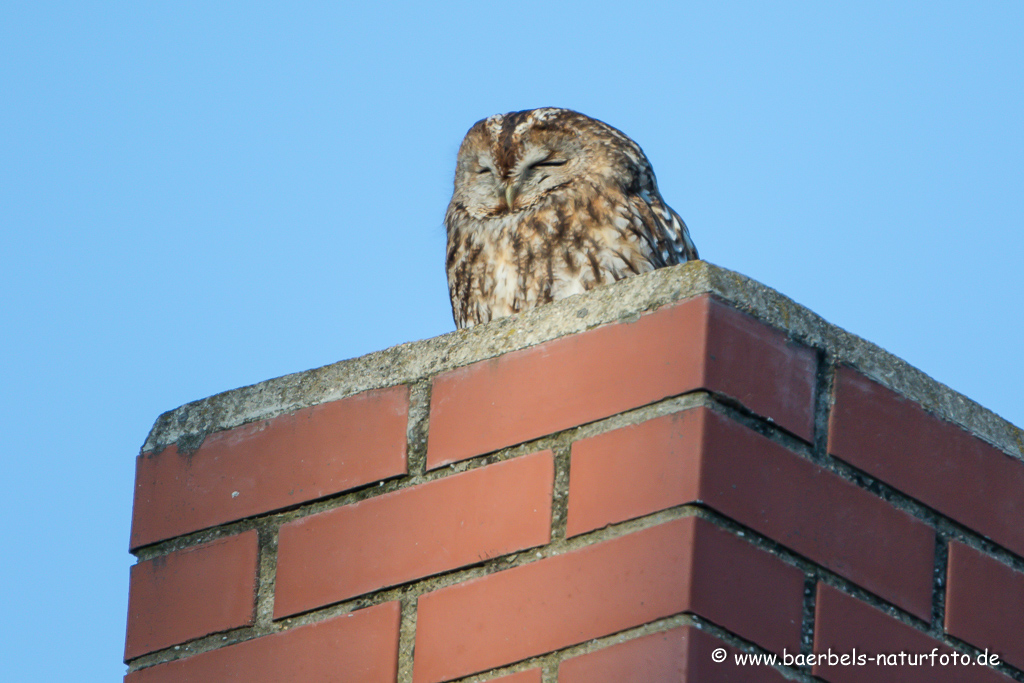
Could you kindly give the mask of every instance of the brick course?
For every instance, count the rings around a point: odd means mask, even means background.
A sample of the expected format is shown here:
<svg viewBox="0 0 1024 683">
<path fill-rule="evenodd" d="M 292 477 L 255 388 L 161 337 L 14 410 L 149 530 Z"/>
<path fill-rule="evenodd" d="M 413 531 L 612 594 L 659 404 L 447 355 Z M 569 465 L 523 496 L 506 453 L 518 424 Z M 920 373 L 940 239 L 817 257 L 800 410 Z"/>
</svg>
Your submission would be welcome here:
<svg viewBox="0 0 1024 683">
<path fill-rule="evenodd" d="M 401 386 L 365 393 L 208 436 L 194 453 L 182 454 L 174 444 L 159 453 L 144 453 L 137 458 L 135 498 L 131 540 L 132 549 L 179 535 L 312 500 L 406 472 L 406 426 L 408 414 L 408 389 Z"/>
<path fill-rule="evenodd" d="M 574 443 L 570 486 L 568 534 L 572 535 L 675 505 L 699 501 L 870 590 L 924 619 L 931 615 L 934 531 L 923 523 L 834 474 L 724 416 L 704 408 L 693 408 Z"/>
<path fill-rule="evenodd" d="M 839 655 L 861 653 L 867 656 L 890 655 L 926 655 L 937 649 L 939 654 L 949 655 L 955 651 L 914 628 L 887 615 L 883 612 L 820 582 L 817 590 L 814 653 L 827 653 L 831 651 Z M 934 683 L 943 682 L 1008 683 L 1011 679 L 984 666 L 960 665 L 932 666 L 929 658 L 929 664 L 882 666 L 868 662 L 861 666 L 849 665 L 815 665 L 812 670 L 814 674 L 831 683 Z"/>
<path fill-rule="evenodd" d="M 1024 681 L 1024 462 L 1024 432 L 764 287 L 701 261 L 633 278 L 517 317 L 212 397 L 161 416 L 138 461 L 131 547 L 141 560 L 132 568 L 125 655 L 128 683 L 184 681 L 345 681 L 438 683 L 466 676 L 505 683 L 633 681 L 830 681 Z M 813 650 L 977 654 L 987 649 L 1003 658 L 994 667 L 737 666 L 734 654 L 809 653 Z M 710 654 L 721 647 L 728 658 L 719 665 Z"/>
<path fill-rule="evenodd" d="M 124 658 L 129 659 L 206 635 L 253 624 L 255 617 L 258 545 L 256 531 L 249 532 L 182 550 L 134 565 L 131 569 L 128 625 Z"/>
<path fill-rule="evenodd" d="M 274 617 L 282 617 L 379 589 L 531 547 L 546 544 L 550 539 L 553 457 L 550 450 L 495 464 L 311 516 L 283 525 L 280 531 Z"/>
<path fill-rule="evenodd" d="M 395 680 L 398 662 L 399 606 L 397 602 L 391 602 L 238 644 L 213 650 L 184 659 L 143 669 L 129 674 L 124 683 L 183 683 L 187 682 L 250 683 L 281 683 L 287 681 L 301 681 L 305 683 L 390 683 Z"/>
<path fill-rule="evenodd" d="M 811 439 L 815 358 L 811 350 L 790 342 L 782 334 L 709 297 L 701 297 L 643 316 L 636 322 L 606 326 L 445 373 L 434 378 L 427 466 L 435 467 L 522 442 L 672 396 L 703 388 L 724 393 L 804 438 Z"/>
<path fill-rule="evenodd" d="M 847 367 L 841 367 L 837 373 L 834 392 L 835 402 L 830 417 L 829 452 L 955 520 L 981 533 L 1019 555 L 1024 556 L 1024 463 L 1003 453 L 957 426 L 932 416 L 920 406 Z"/>
<path fill-rule="evenodd" d="M 690 626 L 683 626 L 674 629 L 644 636 L 563 661 L 559 666 L 558 677 L 559 683 L 784 683 L 787 679 L 770 666 L 743 666 L 736 664 L 734 658 L 740 650 L 701 630 Z M 726 659 L 719 664 L 712 660 L 712 652 L 720 648 L 726 651 Z"/>
<path fill-rule="evenodd" d="M 437 683 L 521 660 L 678 613 L 694 611 L 771 650 L 798 649 L 803 587 L 803 574 L 766 553 L 700 519 L 690 517 L 677 520 L 430 593 L 419 599 L 414 682 Z"/>
</svg>

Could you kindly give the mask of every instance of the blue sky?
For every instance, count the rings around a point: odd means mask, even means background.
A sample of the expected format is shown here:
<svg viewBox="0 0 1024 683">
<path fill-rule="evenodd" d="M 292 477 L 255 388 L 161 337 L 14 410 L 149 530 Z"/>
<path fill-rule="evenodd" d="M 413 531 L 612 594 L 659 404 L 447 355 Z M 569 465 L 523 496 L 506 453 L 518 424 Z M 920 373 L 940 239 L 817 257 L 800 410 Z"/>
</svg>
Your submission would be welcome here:
<svg viewBox="0 0 1024 683">
<path fill-rule="evenodd" d="M 703 258 L 774 287 L 833 322 L 874 342 L 1019 425 L 1024 423 L 1021 296 L 1024 292 L 1024 5 L 1017 2 L 840 3 L 478 3 L 346 5 L 335 3 L 63 3 L 9 1 L 0 8 L 0 402 L 3 541 L 0 659 L 13 680 L 115 681 L 122 672 L 134 458 L 156 415 L 192 399 L 453 330 L 443 269 L 444 223 L 458 143 L 473 122 L 492 113 L 544 106 L 566 106 L 605 120 L 639 141 L 654 165 L 664 197 L 686 220 Z"/>
</svg>

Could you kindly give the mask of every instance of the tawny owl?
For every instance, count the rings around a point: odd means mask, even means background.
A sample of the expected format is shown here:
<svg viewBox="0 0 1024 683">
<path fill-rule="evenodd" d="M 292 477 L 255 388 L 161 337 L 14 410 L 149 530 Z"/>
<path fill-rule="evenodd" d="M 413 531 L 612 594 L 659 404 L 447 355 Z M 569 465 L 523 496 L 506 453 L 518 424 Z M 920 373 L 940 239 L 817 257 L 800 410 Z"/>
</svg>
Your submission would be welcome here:
<svg viewBox="0 0 1024 683">
<path fill-rule="evenodd" d="M 546 108 L 492 116 L 476 123 L 467 133 L 458 154 L 453 196 L 447 211 L 447 275 L 456 327 L 462 328 L 503 317 L 623 278 L 699 258 L 684 221 L 661 199 L 650 163 L 637 143 L 607 124 L 568 109 Z"/>
</svg>

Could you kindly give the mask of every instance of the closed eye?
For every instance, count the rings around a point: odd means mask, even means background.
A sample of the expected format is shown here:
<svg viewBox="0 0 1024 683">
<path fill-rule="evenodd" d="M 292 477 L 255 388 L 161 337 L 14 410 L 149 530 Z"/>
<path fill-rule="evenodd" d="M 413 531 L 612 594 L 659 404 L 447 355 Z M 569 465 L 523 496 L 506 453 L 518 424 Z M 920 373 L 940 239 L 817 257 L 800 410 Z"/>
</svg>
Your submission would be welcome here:
<svg viewBox="0 0 1024 683">
<path fill-rule="evenodd" d="M 568 161 L 564 159 L 548 159 L 546 160 L 535 163 L 533 167 L 555 167 L 565 165 Z"/>
<path fill-rule="evenodd" d="M 479 174 L 490 173 L 491 169 L 487 167 L 482 167 L 476 172 Z"/>
</svg>

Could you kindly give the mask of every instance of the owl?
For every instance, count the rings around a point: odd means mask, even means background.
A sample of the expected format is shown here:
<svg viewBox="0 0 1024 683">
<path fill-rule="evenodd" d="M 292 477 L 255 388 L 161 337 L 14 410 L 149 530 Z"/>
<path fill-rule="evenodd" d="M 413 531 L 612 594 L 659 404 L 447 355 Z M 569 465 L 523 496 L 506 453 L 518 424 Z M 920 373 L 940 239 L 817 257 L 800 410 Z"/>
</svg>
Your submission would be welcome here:
<svg viewBox="0 0 1024 683">
<path fill-rule="evenodd" d="M 578 112 L 554 107 L 494 115 L 473 125 L 458 151 L 453 195 L 446 213 L 447 242 L 446 269 L 455 324 L 460 329 L 506 316 L 634 275 L 699 258 L 684 221 L 662 200 L 651 165 L 638 144 L 617 129 Z"/>
</svg>

